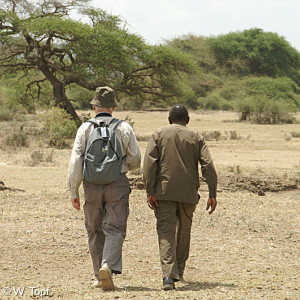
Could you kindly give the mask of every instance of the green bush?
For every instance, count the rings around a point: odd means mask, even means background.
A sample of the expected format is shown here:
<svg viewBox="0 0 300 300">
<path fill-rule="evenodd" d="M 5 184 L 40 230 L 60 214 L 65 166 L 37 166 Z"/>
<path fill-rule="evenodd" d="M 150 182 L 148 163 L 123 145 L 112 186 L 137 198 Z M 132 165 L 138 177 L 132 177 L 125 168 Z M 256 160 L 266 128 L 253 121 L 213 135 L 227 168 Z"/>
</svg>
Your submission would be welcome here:
<svg viewBox="0 0 300 300">
<path fill-rule="evenodd" d="M 199 100 L 201 108 L 205 109 L 222 110 L 229 110 L 234 108 L 241 113 L 240 120 L 250 120 L 257 123 L 271 124 L 280 123 L 292 123 L 295 121 L 292 114 L 300 109 L 300 91 L 298 86 L 290 78 L 284 77 L 277 78 L 263 77 L 246 77 L 242 79 L 232 77 L 220 88 L 215 90 L 207 97 Z"/>
<path fill-rule="evenodd" d="M 294 111 L 298 110 L 300 107 L 300 90 L 298 86 L 290 79 L 286 77 L 275 78 L 265 77 L 254 77 L 246 77 L 242 79 L 236 78 L 234 77 L 227 80 L 222 87 L 215 91 L 210 95 L 215 95 L 228 101 L 238 101 L 250 97 L 261 97 L 269 99 L 273 101 L 281 100 L 286 103 L 290 104 Z"/>
<path fill-rule="evenodd" d="M 212 95 L 208 97 L 200 100 L 200 106 L 205 109 L 218 110 L 222 109 L 221 108 L 222 98 L 221 98 L 216 95 Z"/>
<path fill-rule="evenodd" d="M 253 74 L 273 77 L 286 76 L 292 78 L 295 82 L 299 82 L 299 75 L 298 71 L 300 66 L 300 57 L 299 52 L 288 43 L 284 38 L 273 32 L 265 32 L 261 29 L 257 28 L 253 28 L 239 32 L 233 32 L 209 38 L 206 41 L 210 47 L 218 64 L 223 67 L 225 66 L 229 73 L 233 74 L 237 74 L 241 76 Z"/>
<path fill-rule="evenodd" d="M 74 120 L 71 120 L 69 114 L 65 111 L 59 108 L 55 107 L 48 111 L 47 111 L 40 116 L 41 123 L 43 124 L 43 133 L 46 139 L 48 144 L 52 147 L 59 148 L 64 148 L 68 146 L 67 140 L 75 137 L 77 129 L 77 126 Z"/>
<path fill-rule="evenodd" d="M 200 98 L 198 99 L 199 103 L 199 107 L 203 109 L 214 110 L 232 110 L 233 108 L 233 106 L 231 102 L 223 98 L 218 95 L 213 94 L 205 98 Z"/>
<path fill-rule="evenodd" d="M 185 105 L 189 108 L 193 109 L 191 110 L 196 110 L 198 108 L 199 104 L 196 98 L 197 97 L 187 97 L 185 101 Z"/>
<path fill-rule="evenodd" d="M 248 97 L 248 98 L 238 101 L 236 106 L 237 110 L 241 113 L 240 121 L 250 120 L 256 123 L 261 124 L 266 124 L 289 123 L 293 123 L 294 119 L 291 114 L 292 110 L 291 105 L 281 100 L 277 101 L 273 101 L 269 99 L 262 97 Z"/>
<path fill-rule="evenodd" d="M 294 121 L 293 117 L 290 115 L 291 109 L 288 104 L 287 104 L 283 102 L 269 102 L 270 103 L 266 103 L 265 108 L 265 112 L 262 114 L 264 118 L 263 117 L 262 123 L 268 123 L 272 124 L 283 123 L 293 123 Z"/>
</svg>

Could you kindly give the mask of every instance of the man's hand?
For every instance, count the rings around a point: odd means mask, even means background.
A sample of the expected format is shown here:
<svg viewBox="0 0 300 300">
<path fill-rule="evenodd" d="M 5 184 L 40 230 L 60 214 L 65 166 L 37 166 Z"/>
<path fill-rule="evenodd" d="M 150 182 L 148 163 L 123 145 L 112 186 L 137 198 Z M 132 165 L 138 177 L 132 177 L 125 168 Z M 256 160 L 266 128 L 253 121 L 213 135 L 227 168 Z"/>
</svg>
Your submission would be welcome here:
<svg viewBox="0 0 300 300">
<path fill-rule="evenodd" d="M 158 207 L 158 204 L 156 198 L 155 200 L 155 196 L 148 195 L 150 196 L 147 197 L 147 201 L 149 208 L 150 208 L 155 211 L 156 211 L 156 207 Z"/>
<path fill-rule="evenodd" d="M 80 209 L 80 199 L 78 198 L 73 198 L 75 199 L 71 199 L 72 204 L 75 209 L 79 211 Z"/>
<path fill-rule="evenodd" d="M 207 202 L 207 206 L 206 210 L 209 210 L 210 207 L 211 209 L 209 212 L 209 214 L 212 214 L 214 211 L 217 205 L 217 201 L 216 198 L 209 198 Z"/>
</svg>

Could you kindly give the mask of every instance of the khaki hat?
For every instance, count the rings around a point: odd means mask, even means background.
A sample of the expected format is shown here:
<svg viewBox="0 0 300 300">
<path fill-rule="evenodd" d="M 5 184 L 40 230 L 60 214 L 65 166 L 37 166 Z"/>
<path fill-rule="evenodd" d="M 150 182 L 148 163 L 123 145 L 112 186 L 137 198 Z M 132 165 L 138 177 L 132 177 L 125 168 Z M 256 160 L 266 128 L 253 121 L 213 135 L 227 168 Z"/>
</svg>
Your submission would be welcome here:
<svg viewBox="0 0 300 300">
<path fill-rule="evenodd" d="M 94 99 L 90 102 L 91 104 L 96 106 L 108 108 L 117 106 L 115 99 L 115 93 L 113 89 L 107 86 L 103 86 L 105 87 L 99 87 L 96 89 Z"/>
</svg>

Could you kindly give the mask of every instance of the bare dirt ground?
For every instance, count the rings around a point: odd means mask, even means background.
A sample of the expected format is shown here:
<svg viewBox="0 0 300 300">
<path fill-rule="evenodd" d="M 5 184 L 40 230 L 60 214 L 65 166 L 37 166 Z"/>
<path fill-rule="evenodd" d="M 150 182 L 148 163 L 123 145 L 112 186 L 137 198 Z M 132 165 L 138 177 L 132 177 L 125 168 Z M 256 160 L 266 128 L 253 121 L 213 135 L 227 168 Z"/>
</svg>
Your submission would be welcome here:
<svg viewBox="0 0 300 300">
<path fill-rule="evenodd" d="M 257 125 L 235 122 L 239 118 L 235 113 L 223 112 L 208 113 L 192 112 L 190 127 L 199 131 L 209 133 L 217 131 L 220 138 L 208 141 L 220 180 L 217 209 L 211 217 L 206 213 L 205 208 L 208 193 L 204 182 L 201 186 L 201 199 L 194 216 L 190 257 L 184 275 L 186 282 L 177 284 L 176 291 L 163 292 L 154 214 L 147 208 L 145 192 L 135 186 L 131 195 L 127 236 L 123 249 L 124 269 L 122 275 L 115 277 L 117 291 L 107 292 L 91 288 L 93 277 L 92 266 L 88 251 L 83 212 L 77 212 L 71 206 L 66 181 L 70 149 L 54 150 L 54 162 L 43 162 L 32 168 L 27 163 L 35 145 L 15 151 L 0 151 L 0 178 L 7 187 L 19 190 L 0 189 L 0 248 L 1 254 L 0 299 L 27 299 L 38 298 L 45 294 L 45 298 L 60 299 L 286 299 L 300 299 L 300 192 L 298 187 L 300 174 L 300 138 L 290 138 L 291 131 L 300 133 L 300 124 L 278 125 Z M 139 138 L 139 145 L 143 154 L 147 143 L 147 137 L 158 127 L 167 124 L 167 112 L 116 112 L 115 117 L 125 118 L 128 114 L 134 123 L 134 128 Z M 281 184 L 281 192 L 271 192 L 267 189 L 260 188 L 266 195 L 260 196 L 257 190 L 252 191 L 246 188 L 252 180 L 268 186 Z M 24 296 L 15 296 L 16 288 L 24 289 Z M 235 132 L 238 138 L 229 139 L 230 131 Z M 42 148 L 43 153 L 50 153 L 52 149 Z M 140 177 L 139 172 L 134 172 L 131 177 Z M 0 130 L 8 125 L 0 123 Z"/>
</svg>

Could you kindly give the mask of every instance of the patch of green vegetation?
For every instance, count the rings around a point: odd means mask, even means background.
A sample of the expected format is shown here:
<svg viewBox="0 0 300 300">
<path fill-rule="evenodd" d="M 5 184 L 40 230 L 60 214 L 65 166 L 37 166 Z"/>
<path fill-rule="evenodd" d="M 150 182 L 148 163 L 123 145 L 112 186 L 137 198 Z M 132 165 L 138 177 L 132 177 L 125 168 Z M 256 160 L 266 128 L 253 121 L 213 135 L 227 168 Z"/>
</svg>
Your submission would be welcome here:
<svg viewBox="0 0 300 300">
<path fill-rule="evenodd" d="M 52 108 L 52 109 L 43 113 L 40 117 L 40 121 L 43 126 L 43 131 L 44 137 L 46 141 L 51 147 L 60 148 L 64 148 L 68 147 L 68 139 L 72 139 L 75 137 L 77 130 L 77 126 L 74 120 L 70 119 L 70 117 L 66 111 L 59 108 Z"/>
</svg>

